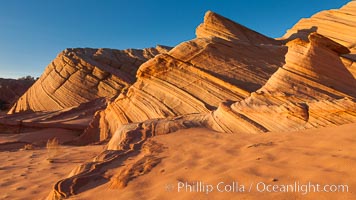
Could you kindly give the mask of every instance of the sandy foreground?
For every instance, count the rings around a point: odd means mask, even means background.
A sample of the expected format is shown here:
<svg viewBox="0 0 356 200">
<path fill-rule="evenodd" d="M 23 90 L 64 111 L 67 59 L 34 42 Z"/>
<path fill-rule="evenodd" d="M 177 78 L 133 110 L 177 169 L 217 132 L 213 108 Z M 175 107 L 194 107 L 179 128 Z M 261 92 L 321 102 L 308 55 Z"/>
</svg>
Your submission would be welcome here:
<svg viewBox="0 0 356 200">
<path fill-rule="evenodd" d="M 7 199 L 11 200 L 20 199 L 22 200 L 27 199 L 39 200 L 37 199 L 45 199 L 55 182 L 68 175 L 74 167 L 79 165 L 81 163 L 92 159 L 98 153 L 103 150 L 104 146 L 88 146 L 78 147 L 61 145 L 55 150 L 48 151 L 44 146 L 46 142 L 38 142 L 39 146 L 35 146 L 33 150 L 18 150 L 22 145 L 22 148 L 25 144 L 16 142 L 11 143 L 12 140 L 16 141 L 19 140 L 30 142 L 40 134 L 44 140 L 51 138 L 59 133 L 63 133 L 62 136 L 57 136 L 61 141 L 65 141 L 73 137 L 71 131 L 67 131 L 60 129 L 45 129 L 45 130 L 19 134 L 0 134 L 0 178 L 0 199 Z M 48 158 L 52 159 L 49 162 Z"/>
<path fill-rule="evenodd" d="M 355 191 L 356 185 L 355 172 L 356 160 L 355 152 L 356 124 L 347 125 L 288 133 L 272 133 L 255 135 L 247 134 L 225 134 L 213 132 L 206 129 L 192 129 L 182 130 L 172 134 L 152 138 L 150 142 L 161 144 L 162 150 L 159 156 L 163 160 L 148 173 L 131 180 L 125 188 L 119 189 L 110 189 L 107 183 L 86 191 L 70 198 L 78 200 L 95 199 L 356 199 Z M 87 146 L 83 147 L 61 146 L 60 154 L 55 162 L 50 163 L 47 159 L 48 153 L 44 147 L 34 150 L 0 151 L 1 162 L 0 169 L 0 199 L 45 199 L 56 181 L 67 176 L 72 169 L 80 163 L 90 159 L 103 150 L 104 146 Z M 336 192 L 322 192 L 323 189 Z M 291 191 L 293 185 L 296 191 Z M 288 188 L 289 192 L 282 188 Z M 316 191 L 318 186 L 320 191 Z"/>
<path fill-rule="evenodd" d="M 355 150 L 356 123 L 338 127 L 326 128 L 289 133 L 271 133 L 258 135 L 236 134 L 222 134 L 203 129 L 197 129 L 183 130 L 170 135 L 160 136 L 153 139 L 155 142 L 163 144 L 165 150 L 161 153 L 162 161 L 151 172 L 130 182 L 127 187 L 121 190 L 113 190 L 104 185 L 71 199 L 188 199 L 355 199 L 356 180 L 354 176 L 356 172 L 354 167 L 356 163 Z M 340 184 L 348 185 L 348 192 L 314 192 L 311 186 L 311 192 L 303 192 L 301 188 L 299 192 L 257 192 L 257 186 L 259 182 L 259 190 L 263 190 L 262 184 L 269 185 L 289 185 L 299 181 L 300 185 L 309 183 L 324 185 Z M 195 193 L 193 187 L 183 186 L 179 189 L 179 182 L 192 185 L 196 184 Z M 209 184 L 213 186 L 213 192 L 206 194 L 202 188 L 207 189 Z M 239 193 L 230 189 L 234 181 L 237 186 Z"/>
</svg>

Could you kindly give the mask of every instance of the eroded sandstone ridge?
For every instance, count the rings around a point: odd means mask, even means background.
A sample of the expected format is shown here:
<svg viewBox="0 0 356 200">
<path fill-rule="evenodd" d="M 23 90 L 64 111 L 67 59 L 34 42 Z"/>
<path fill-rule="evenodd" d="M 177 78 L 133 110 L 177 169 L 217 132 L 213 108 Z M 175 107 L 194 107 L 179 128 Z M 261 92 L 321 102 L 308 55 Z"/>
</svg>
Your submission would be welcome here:
<svg viewBox="0 0 356 200">
<path fill-rule="evenodd" d="M 112 98 L 118 95 L 124 89 L 129 87 L 135 80 L 135 75 L 138 67 L 144 62 L 162 52 L 166 52 L 168 48 L 160 46 L 156 48 L 151 48 L 140 50 L 132 49 L 124 50 L 102 49 L 91 49 L 87 48 L 67 49 L 62 52 L 49 64 L 40 78 L 35 83 L 16 103 L 9 112 L 9 114 L 24 111 L 54 111 L 75 106 L 101 97 Z"/>
<path fill-rule="evenodd" d="M 249 133 L 254 134 L 272 131 L 289 131 L 320 127 L 335 126 L 356 121 L 356 87 L 352 44 L 356 42 L 355 37 L 341 36 L 344 32 L 328 32 L 324 35 L 321 31 L 326 20 L 321 19 L 314 23 L 311 19 L 309 25 L 318 27 L 308 32 L 294 28 L 296 33 L 283 39 L 274 40 L 233 22 L 212 12 L 207 12 L 203 23 L 197 29 L 197 38 L 180 44 L 170 51 L 159 55 L 141 65 L 137 73 L 137 81 L 117 98 L 103 111 L 97 113 L 92 122 L 80 139 L 90 141 L 98 141 L 109 140 L 106 150 L 92 161 L 79 166 L 66 178 L 57 182 L 48 199 L 65 198 L 87 190 L 86 184 L 91 180 L 99 180 L 100 184 L 106 184 L 111 188 L 121 188 L 126 186 L 130 180 L 143 175 L 160 162 L 159 152 L 162 148 L 148 139 L 154 136 L 171 133 L 181 129 L 196 127 L 205 127 L 219 132 L 232 133 Z M 327 11 L 322 13 L 346 13 L 352 17 L 342 20 L 334 20 L 340 30 L 347 30 L 355 28 L 356 3 L 352 2 L 337 11 Z M 116 169 L 116 174 L 108 174 L 112 169 Z"/>
<path fill-rule="evenodd" d="M 149 120 L 142 123 L 130 124 L 122 126 L 109 141 L 109 149 L 121 149 L 123 138 L 132 137 L 126 134 L 132 130 L 140 131 L 154 135 L 165 134 L 184 128 L 197 127 L 206 127 L 220 132 L 235 133 L 256 133 L 272 131 L 298 130 L 316 127 L 334 126 L 349 123 L 356 121 L 356 90 L 356 81 L 341 61 L 340 55 L 349 52 L 347 48 L 317 33 L 311 33 L 307 41 L 296 39 L 287 43 L 288 51 L 286 55 L 286 63 L 273 74 L 264 86 L 243 100 L 235 102 L 222 102 L 217 109 L 207 114 L 193 114 L 175 118 L 170 118 L 159 120 Z"/>
<path fill-rule="evenodd" d="M 196 30 L 197 38 L 180 44 L 167 53 L 163 53 L 141 65 L 137 73 L 137 81 L 125 92 L 108 105 L 106 110 L 97 114 L 92 126 L 88 128 L 82 139 L 94 138 L 98 140 L 104 140 L 108 138 L 123 124 L 145 121 L 149 119 L 171 117 L 194 113 L 206 113 L 217 108 L 220 102 L 228 100 L 233 101 L 241 100 L 247 97 L 254 91 L 264 85 L 267 80 L 278 68 L 284 64 L 284 55 L 287 49 L 285 46 L 279 45 L 280 42 L 262 35 L 210 11 L 205 14 L 204 22 Z"/>
</svg>

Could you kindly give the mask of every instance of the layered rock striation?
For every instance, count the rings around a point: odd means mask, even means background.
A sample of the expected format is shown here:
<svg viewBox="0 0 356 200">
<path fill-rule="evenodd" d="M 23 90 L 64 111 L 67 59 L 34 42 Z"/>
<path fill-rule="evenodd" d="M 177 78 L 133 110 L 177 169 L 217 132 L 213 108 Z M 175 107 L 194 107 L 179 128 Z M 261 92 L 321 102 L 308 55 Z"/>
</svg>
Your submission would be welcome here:
<svg viewBox="0 0 356 200">
<path fill-rule="evenodd" d="M 93 126 L 89 127 L 83 137 L 93 138 L 95 134 L 100 136 L 100 140 L 104 140 L 110 137 L 121 125 L 134 122 L 140 122 L 150 119 L 170 117 L 196 113 L 206 113 L 217 108 L 221 101 L 237 101 L 248 97 L 251 93 L 263 86 L 271 75 L 284 63 L 284 56 L 287 50 L 285 46 L 280 45 L 280 41 L 269 38 L 210 11 L 205 14 L 204 22 L 196 30 L 197 38 L 180 44 L 167 53 L 163 53 L 141 65 L 137 73 L 137 81 L 109 105 L 105 111 L 98 113 Z"/>
<path fill-rule="evenodd" d="M 147 60 L 162 52 L 166 52 L 168 48 L 159 46 L 156 48 L 152 48 L 140 50 L 132 49 L 124 50 L 80 48 L 74 49 L 67 49 L 62 52 L 49 64 L 40 78 L 35 83 L 16 103 L 9 112 L 9 114 L 25 111 L 54 111 L 78 105 L 101 97 L 112 98 L 117 96 L 123 90 L 129 87 L 135 80 L 135 75 L 138 67 Z"/>
<path fill-rule="evenodd" d="M 206 114 L 194 114 L 173 118 L 168 118 L 160 120 L 149 120 L 145 122 L 125 125 L 120 127 L 109 142 L 109 149 L 120 149 L 123 140 L 132 129 L 146 133 L 150 131 L 152 135 L 166 134 L 183 128 L 204 127 L 220 132 L 233 133 L 257 133 L 273 131 L 277 132 L 287 130 L 291 131 L 312 128 L 340 125 L 356 121 L 356 90 L 356 81 L 341 60 L 340 54 L 344 54 L 350 52 L 347 48 L 317 33 L 311 33 L 306 41 L 298 38 L 287 43 L 288 51 L 285 57 L 286 63 L 275 72 L 265 84 L 265 85 L 245 99 L 235 102 L 229 101 L 221 103 L 217 109 Z"/>
</svg>

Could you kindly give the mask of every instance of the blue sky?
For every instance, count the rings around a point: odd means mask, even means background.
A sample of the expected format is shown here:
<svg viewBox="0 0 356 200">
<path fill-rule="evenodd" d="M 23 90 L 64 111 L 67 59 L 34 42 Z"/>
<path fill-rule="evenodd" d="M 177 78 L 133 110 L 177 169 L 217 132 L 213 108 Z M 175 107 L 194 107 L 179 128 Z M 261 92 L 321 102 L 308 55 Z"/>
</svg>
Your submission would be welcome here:
<svg viewBox="0 0 356 200">
<path fill-rule="evenodd" d="M 45 68 L 56 56 L 62 49 L 74 47 L 113 48 L 118 49 L 151 47 L 159 44 L 174 46 L 184 41 L 189 40 L 195 37 L 195 29 L 203 20 L 204 14 L 207 10 L 211 10 L 270 37 L 280 37 L 302 17 L 309 17 L 316 12 L 327 9 L 338 8 L 350 1 L 348 0 L 208 0 L 63 0 L 59 1 L 51 0 L 0 0 L 0 77 L 8 77 L 15 78 L 27 75 L 39 76 Z"/>
</svg>

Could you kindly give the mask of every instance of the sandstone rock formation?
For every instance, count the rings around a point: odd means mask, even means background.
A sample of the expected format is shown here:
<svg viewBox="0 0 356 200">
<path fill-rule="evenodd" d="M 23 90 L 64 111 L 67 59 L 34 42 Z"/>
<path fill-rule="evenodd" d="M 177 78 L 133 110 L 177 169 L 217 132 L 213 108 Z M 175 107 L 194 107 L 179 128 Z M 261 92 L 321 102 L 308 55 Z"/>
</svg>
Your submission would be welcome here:
<svg viewBox="0 0 356 200">
<path fill-rule="evenodd" d="M 149 131 L 151 135 L 166 134 L 183 128 L 200 127 L 206 127 L 221 132 L 255 133 L 273 131 L 298 130 L 316 127 L 339 125 L 356 121 L 356 90 L 356 81 L 341 61 L 340 55 L 349 52 L 347 48 L 323 36 L 316 33 L 311 33 L 306 42 L 300 39 L 296 39 L 287 43 L 288 51 L 286 55 L 286 64 L 277 70 L 266 83 L 262 88 L 253 93 L 248 97 L 243 100 L 234 103 L 230 102 L 223 103 L 214 111 L 208 114 L 204 114 L 188 115 L 178 118 L 158 120 L 151 120 L 132 125 L 130 124 L 122 126 L 115 134 L 109 143 L 109 148 L 114 149 L 121 149 L 122 142 L 126 145 L 125 138 L 130 137 L 128 133 L 134 130 L 144 132 L 146 136 Z M 132 134 L 136 136 L 139 134 Z"/>
<path fill-rule="evenodd" d="M 24 112 L 0 116 L 0 151 L 14 151 L 23 149 L 25 144 L 26 146 L 31 149 L 43 148 L 49 140 L 56 138 L 61 144 L 72 145 L 76 144 L 76 138 L 82 133 L 92 120 L 94 114 L 99 110 L 103 110 L 107 105 L 107 99 L 103 97 L 72 107 L 56 111 L 38 112 Z"/>
<path fill-rule="evenodd" d="M 21 129 L 32 128 L 36 129 L 47 128 L 62 128 L 80 131 L 82 131 L 88 126 L 91 121 L 94 114 L 99 110 L 103 110 L 107 105 L 107 99 L 103 97 L 75 106 L 56 111 L 39 112 L 35 112 L 17 113 L 0 117 L 0 130 L 3 132 L 2 128 L 7 129 Z M 15 132 L 21 132 L 20 130 Z"/>
<path fill-rule="evenodd" d="M 303 30 L 285 40 L 272 40 L 209 11 L 205 16 L 204 23 L 197 28 L 197 38 L 179 45 L 167 53 L 161 54 L 141 65 L 137 73 L 137 81 L 125 92 L 108 105 L 105 111 L 97 113 L 93 122 L 82 137 L 86 139 L 91 137 L 100 140 L 111 138 L 105 151 L 91 162 L 86 163 L 73 170 L 69 177 L 59 181 L 55 185 L 48 199 L 68 197 L 82 191 L 90 180 L 100 180 L 100 184 L 108 183 L 113 188 L 122 188 L 132 179 L 149 171 L 151 167 L 161 162 L 155 157 L 155 150 L 145 147 L 154 145 L 148 139 L 154 136 L 170 133 L 182 129 L 196 127 L 205 127 L 219 132 L 234 133 L 260 133 L 272 131 L 298 130 L 318 127 L 333 126 L 356 122 L 356 86 L 355 75 L 353 69 L 352 47 L 347 44 L 356 43 L 356 39 L 339 39 L 347 42 L 339 42 L 334 38 L 341 38 L 334 31 L 335 36 L 325 35 L 315 30 L 299 35 Z M 120 173 L 109 178 L 101 175 L 113 168 L 120 168 Z M 349 10 L 355 16 L 356 10 L 350 9 L 355 4 L 352 2 L 340 10 Z M 355 27 L 354 23 L 347 21 L 339 24 Z M 130 160 L 135 163 L 122 165 Z M 310 24 L 318 28 L 318 24 Z M 145 162 L 148 167 L 145 171 Z"/>
<path fill-rule="evenodd" d="M 297 39 L 287 43 L 288 49 L 286 56 L 286 64 L 275 72 L 263 87 L 244 100 L 230 105 L 223 105 L 212 115 L 217 125 L 214 126 L 216 130 L 226 132 L 247 132 L 254 133 L 264 131 L 296 130 L 314 127 L 319 127 L 349 123 L 356 120 L 356 106 L 354 97 L 356 97 L 355 91 L 356 83 L 354 78 L 341 61 L 340 57 L 340 53 L 347 53 L 348 49 L 340 45 L 327 38 L 315 33 L 309 35 L 309 42 L 307 42 Z M 245 122 L 240 124 L 236 122 Z"/>
<path fill-rule="evenodd" d="M 16 103 L 9 112 L 9 114 L 24 111 L 54 111 L 78 105 L 101 97 L 112 98 L 117 96 L 123 90 L 129 87 L 135 80 L 136 70 L 142 63 L 160 53 L 168 51 L 167 47 L 159 46 L 156 48 L 150 48 L 141 50 L 131 49 L 125 50 L 77 48 L 79 49 L 67 49 L 60 53 L 52 63 L 48 65 L 41 77 L 35 83 Z"/>
<path fill-rule="evenodd" d="M 220 102 L 226 100 L 235 101 L 245 99 L 252 92 L 260 88 L 277 69 L 284 64 L 284 55 L 287 49 L 277 41 L 250 30 L 219 15 L 209 11 L 205 14 L 204 22 L 196 30 L 197 38 L 180 44 L 167 53 L 161 54 L 141 65 L 137 73 L 137 81 L 127 91 L 123 93 L 110 104 L 105 111 L 97 114 L 94 124 L 86 132 L 82 137 L 94 138 L 96 134 L 98 139 L 103 140 L 108 138 L 123 124 L 134 122 L 139 122 L 150 119 L 170 117 L 194 113 L 206 113 L 217 108 Z"/>
<path fill-rule="evenodd" d="M 196 30 L 196 34 L 197 38 L 209 38 L 214 37 L 223 39 L 232 42 L 244 42 L 254 44 L 279 44 L 279 42 L 273 39 L 263 35 L 228 19 L 211 11 L 207 11 L 204 18 L 204 23 L 200 24 Z"/>
<path fill-rule="evenodd" d="M 130 88 L 128 93 L 123 94 L 110 104 L 105 111 L 97 115 L 95 123 L 101 126 L 97 128 L 89 128 L 86 133 L 92 137 L 100 132 L 98 137 L 102 140 L 111 136 L 117 128 L 126 123 L 143 121 L 148 119 L 182 115 L 192 113 L 200 113 L 215 109 L 219 102 L 226 100 L 240 100 L 250 93 L 260 88 L 277 68 L 282 66 L 286 49 L 280 45 L 282 40 L 277 41 L 262 35 L 208 10 L 205 16 L 204 21 L 196 30 L 197 39 L 182 43 L 167 54 L 163 54 L 141 66 L 137 75 L 139 80 Z M 341 60 L 351 74 L 356 78 L 356 66 L 353 51 L 354 38 L 349 36 L 354 28 L 352 13 L 356 4 L 351 2 L 339 10 L 320 12 L 310 19 L 302 20 L 285 34 L 286 42 L 296 38 L 307 40 L 310 33 L 316 31 L 350 48 L 351 53 L 347 50 L 340 50 Z M 338 29 L 345 30 L 346 35 L 335 32 L 336 28 L 330 32 L 326 20 L 334 20 Z M 334 72 L 328 68 L 319 67 L 319 71 L 315 72 L 314 77 L 325 69 L 330 70 L 329 80 L 323 84 L 335 82 L 332 77 Z M 220 89 L 221 86 L 210 86 L 225 82 L 224 89 Z M 190 76 L 196 75 L 206 80 L 194 79 Z M 323 15 L 330 17 L 314 21 Z M 338 15 L 347 15 L 351 17 L 343 18 Z M 294 56 L 296 60 L 291 62 L 299 62 L 298 57 Z M 349 82 L 350 78 L 347 74 L 348 79 L 343 82 Z M 233 95 L 227 93 L 234 90 Z M 349 86 L 347 91 L 352 91 Z M 315 58 L 316 62 L 321 59 Z M 273 62 L 271 58 L 277 59 Z M 205 74 L 197 70 L 202 70 Z M 171 74 L 175 76 L 170 78 Z M 187 65 L 191 67 L 183 67 Z"/>
<path fill-rule="evenodd" d="M 27 79 L 16 79 L 18 80 L 12 79 L 6 79 L 0 78 L 0 110 L 5 110 L 9 108 L 19 97 L 23 95 L 26 91 L 34 82 L 33 80 Z"/>
</svg>

